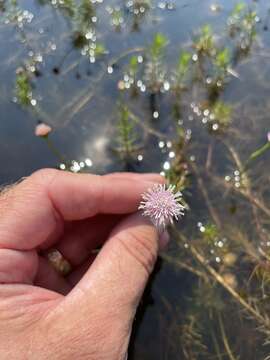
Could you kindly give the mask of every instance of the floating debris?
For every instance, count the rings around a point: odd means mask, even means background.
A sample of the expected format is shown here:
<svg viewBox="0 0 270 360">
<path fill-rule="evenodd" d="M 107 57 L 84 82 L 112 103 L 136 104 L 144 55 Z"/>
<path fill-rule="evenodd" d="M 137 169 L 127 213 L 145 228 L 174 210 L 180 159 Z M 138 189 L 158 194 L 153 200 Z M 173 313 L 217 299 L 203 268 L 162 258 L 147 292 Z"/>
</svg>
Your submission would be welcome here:
<svg viewBox="0 0 270 360">
<path fill-rule="evenodd" d="M 44 123 L 40 123 L 36 126 L 35 131 L 35 135 L 39 137 L 47 137 L 52 131 L 52 127 Z"/>
</svg>

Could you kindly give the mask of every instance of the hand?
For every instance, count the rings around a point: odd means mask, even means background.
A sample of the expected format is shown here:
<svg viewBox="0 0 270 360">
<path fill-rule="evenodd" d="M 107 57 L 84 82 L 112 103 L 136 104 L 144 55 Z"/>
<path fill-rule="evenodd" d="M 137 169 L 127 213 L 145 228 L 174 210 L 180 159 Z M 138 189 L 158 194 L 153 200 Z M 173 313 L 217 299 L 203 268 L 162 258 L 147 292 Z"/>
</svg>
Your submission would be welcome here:
<svg viewBox="0 0 270 360">
<path fill-rule="evenodd" d="M 142 193 L 155 183 L 164 181 L 158 174 L 113 174 L 102 176 L 65 173 L 55 170 L 40 170 L 17 185 L 3 192 L 0 197 L 0 360 L 15 360 L 71 359 L 116 360 L 125 359 L 133 320 L 137 305 L 156 260 L 159 244 L 157 231 L 148 221 L 136 212 Z M 57 249 L 71 265 L 72 270 L 68 276 L 63 277 L 52 267 L 45 255 L 51 247 Z M 103 245 L 98 254 L 92 251 Z"/>
</svg>

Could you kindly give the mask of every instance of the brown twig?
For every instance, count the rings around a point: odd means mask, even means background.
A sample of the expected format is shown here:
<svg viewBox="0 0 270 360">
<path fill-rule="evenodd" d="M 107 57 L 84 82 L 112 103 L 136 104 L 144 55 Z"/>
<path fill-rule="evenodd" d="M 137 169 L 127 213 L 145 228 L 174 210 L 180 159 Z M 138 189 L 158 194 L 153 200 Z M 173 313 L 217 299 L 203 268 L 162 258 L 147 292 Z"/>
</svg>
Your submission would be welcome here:
<svg viewBox="0 0 270 360">
<path fill-rule="evenodd" d="M 235 289 L 231 287 L 215 269 L 207 262 L 205 258 L 193 245 L 189 245 L 190 252 L 197 261 L 198 263 L 202 265 L 213 278 L 239 303 L 251 316 L 253 318 L 262 326 L 270 330 L 270 325 L 269 320 L 262 315 L 252 306 L 241 297 Z M 180 241 L 185 243 L 188 241 L 183 234 L 180 234 L 175 231 L 175 234 Z"/>
</svg>

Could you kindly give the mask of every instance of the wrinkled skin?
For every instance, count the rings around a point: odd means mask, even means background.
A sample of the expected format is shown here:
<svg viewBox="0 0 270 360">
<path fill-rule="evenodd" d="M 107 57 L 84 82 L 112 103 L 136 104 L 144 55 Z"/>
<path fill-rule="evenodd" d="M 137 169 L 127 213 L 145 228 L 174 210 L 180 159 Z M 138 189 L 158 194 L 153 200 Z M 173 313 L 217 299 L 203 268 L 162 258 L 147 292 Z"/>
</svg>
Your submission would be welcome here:
<svg viewBox="0 0 270 360">
<path fill-rule="evenodd" d="M 138 303 L 155 262 L 160 244 L 157 232 L 150 222 L 136 212 L 142 193 L 156 183 L 164 181 L 159 175 L 149 174 L 144 175 L 119 173 L 102 176 L 65 173 L 55 170 L 46 169 L 38 171 L 18 184 L 4 190 L 0 196 L 0 360 L 27 359 L 69 359 L 120 360 L 126 358 L 132 323 Z M 71 273 L 64 278 L 49 263 L 45 254 L 49 248 L 57 248 L 72 267 Z M 102 249 L 98 253 L 93 250 L 102 245 Z"/>
</svg>

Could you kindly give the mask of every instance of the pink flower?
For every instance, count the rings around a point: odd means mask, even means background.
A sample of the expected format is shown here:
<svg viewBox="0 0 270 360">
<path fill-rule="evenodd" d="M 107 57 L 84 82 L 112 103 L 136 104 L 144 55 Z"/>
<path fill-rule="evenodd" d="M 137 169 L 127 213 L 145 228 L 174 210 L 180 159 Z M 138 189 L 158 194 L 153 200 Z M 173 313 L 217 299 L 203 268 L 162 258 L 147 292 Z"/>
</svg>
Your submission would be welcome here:
<svg viewBox="0 0 270 360">
<path fill-rule="evenodd" d="M 267 134 L 267 139 L 269 143 L 270 141 L 270 130 Z"/>
<path fill-rule="evenodd" d="M 41 123 L 37 125 L 35 129 L 35 135 L 39 137 L 46 137 L 52 130 L 52 128 L 48 125 L 44 123 Z"/>
<path fill-rule="evenodd" d="M 181 202 L 182 195 L 181 192 L 174 192 L 175 186 L 170 185 L 167 189 L 166 186 L 167 185 L 155 184 L 154 187 L 148 190 L 142 196 L 142 200 L 139 206 L 139 209 L 143 210 L 143 216 L 149 216 L 154 225 L 159 229 L 164 229 L 168 224 L 173 223 L 174 217 L 176 220 L 185 213 L 184 212 L 185 206 Z"/>
</svg>

